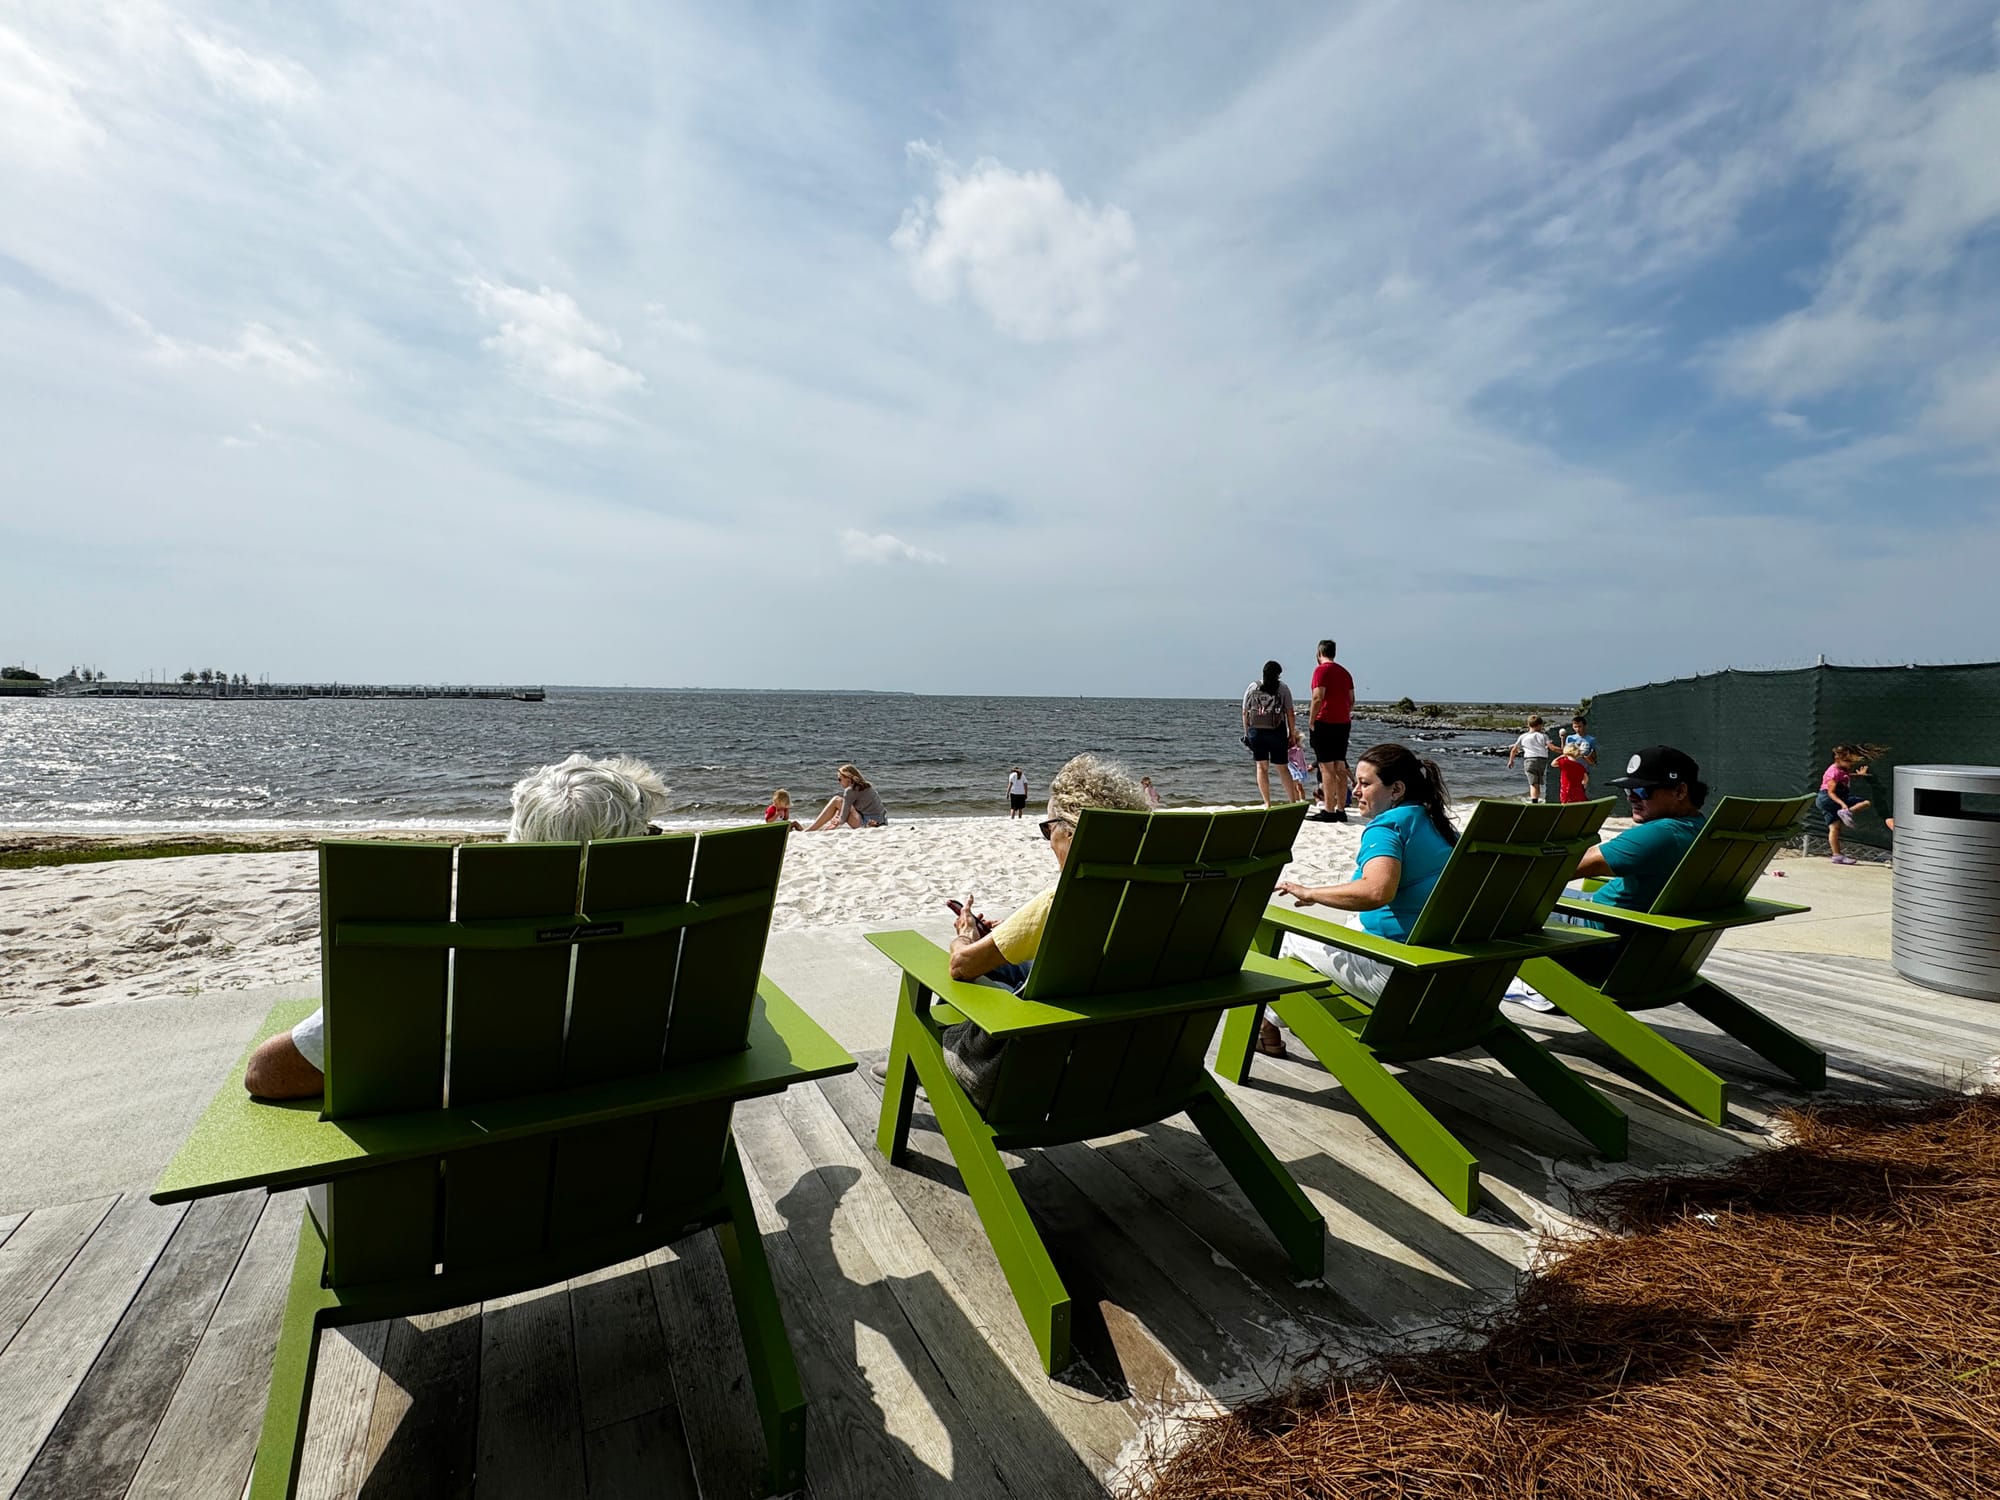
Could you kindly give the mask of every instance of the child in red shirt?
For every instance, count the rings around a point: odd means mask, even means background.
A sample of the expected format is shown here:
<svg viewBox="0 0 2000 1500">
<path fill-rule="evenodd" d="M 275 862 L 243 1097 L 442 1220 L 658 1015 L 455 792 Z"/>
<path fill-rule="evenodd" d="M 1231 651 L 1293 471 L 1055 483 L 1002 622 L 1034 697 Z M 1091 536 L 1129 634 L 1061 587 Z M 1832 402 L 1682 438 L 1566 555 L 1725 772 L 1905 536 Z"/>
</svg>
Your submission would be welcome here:
<svg viewBox="0 0 2000 1500">
<path fill-rule="evenodd" d="M 1563 803 L 1581 802 L 1587 800 L 1589 764 L 1582 759 L 1566 753 L 1557 757 L 1554 762 L 1560 778 L 1559 801 Z"/>
</svg>

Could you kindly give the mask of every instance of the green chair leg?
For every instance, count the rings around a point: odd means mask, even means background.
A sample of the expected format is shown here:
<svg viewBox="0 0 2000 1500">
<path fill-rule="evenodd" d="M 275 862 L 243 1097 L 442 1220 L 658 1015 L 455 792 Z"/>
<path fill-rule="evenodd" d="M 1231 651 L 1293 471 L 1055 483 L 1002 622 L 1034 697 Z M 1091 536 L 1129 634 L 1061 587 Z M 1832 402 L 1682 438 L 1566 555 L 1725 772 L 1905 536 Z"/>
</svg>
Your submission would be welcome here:
<svg viewBox="0 0 2000 1500">
<path fill-rule="evenodd" d="M 948 1070 L 939 1041 L 919 1026 L 911 1037 L 909 1059 L 927 1091 L 933 1113 L 1048 1374 L 1053 1375 L 1071 1362 L 1071 1300 L 997 1149 L 993 1131 Z"/>
<path fill-rule="evenodd" d="M 1318 998 L 1302 994 L 1275 1002 L 1276 1011 L 1302 1043 L 1308 1047 L 1384 1134 L 1462 1214 L 1472 1214 L 1478 1205 L 1478 1160 L 1365 1048 L 1328 1011 Z"/>
<path fill-rule="evenodd" d="M 919 1081 L 911 1059 L 913 1037 L 919 1035 L 929 1039 L 929 1032 L 915 1012 L 913 993 L 914 981 L 905 976 L 904 992 L 893 1026 L 887 1076 L 878 1126 L 877 1147 L 882 1156 L 892 1164 L 901 1164 L 905 1156 Z"/>
<path fill-rule="evenodd" d="M 1608 1160 L 1620 1161 L 1626 1158 L 1629 1120 L 1620 1109 L 1511 1022 L 1502 1019 L 1481 1039 L 1481 1045 L 1552 1108 Z"/>
<path fill-rule="evenodd" d="M 1723 1125 L 1727 1111 L 1727 1085 L 1722 1078 L 1604 996 L 1600 992 L 1549 959 L 1534 959 L 1523 965 L 1520 976 L 1559 1009 L 1664 1089 L 1710 1123 Z"/>
<path fill-rule="evenodd" d="M 1187 1113 L 1281 1244 L 1299 1274 L 1316 1279 L 1323 1272 L 1326 1234 L 1324 1219 L 1268 1147 L 1217 1084 L 1210 1080 L 1202 1093 L 1189 1103 Z"/>
<path fill-rule="evenodd" d="M 721 1188 L 729 1217 L 714 1229 L 728 1276 L 743 1340 L 753 1391 L 765 1431 L 772 1493 L 788 1493 L 804 1485 L 806 1404 L 778 1298 L 733 1136 L 726 1149 Z"/>
<path fill-rule="evenodd" d="M 1254 1049 L 1254 1042 L 1265 1013 L 1264 1005 L 1235 1007 L 1225 1014 L 1217 1047 L 1216 1069 L 1219 1075 L 1231 1082 L 1241 1084 L 1248 1081 Z"/>
<path fill-rule="evenodd" d="M 277 1347 L 249 1494 L 251 1500 L 289 1500 L 297 1483 L 324 1314 L 338 1299 L 322 1286 L 326 1257 L 325 1242 L 309 1210 L 303 1213 L 298 1245 Z"/>
<path fill-rule="evenodd" d="M 1824 1051 L 1753 1009 L 1712 982 L 1702 980 L 1694 991 L 1682 997 L 1683 1004 L 1791 1076 L 1801 1087 L 1816 1090 L 1826 1087 L 1826 1056 Z"/>
</svg>

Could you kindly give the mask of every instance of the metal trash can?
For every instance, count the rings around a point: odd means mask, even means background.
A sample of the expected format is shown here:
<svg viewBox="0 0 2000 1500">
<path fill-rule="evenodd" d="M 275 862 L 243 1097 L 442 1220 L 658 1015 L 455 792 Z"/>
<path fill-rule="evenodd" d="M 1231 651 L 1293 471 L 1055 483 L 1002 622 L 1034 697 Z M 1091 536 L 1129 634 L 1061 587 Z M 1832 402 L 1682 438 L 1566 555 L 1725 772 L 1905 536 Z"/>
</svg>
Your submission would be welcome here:
<svg viewBox="0 0 2000 1500">
<path fill-rule="evenodd" d="M 1927 987 L 1983 1000 L 2000 1000 L 2000 768 L 1957 765 L 1908 765 L 1895 768 L 1893 797 L 1895 824 L 1891 961 L 1901 976 Z"/>
</svg>

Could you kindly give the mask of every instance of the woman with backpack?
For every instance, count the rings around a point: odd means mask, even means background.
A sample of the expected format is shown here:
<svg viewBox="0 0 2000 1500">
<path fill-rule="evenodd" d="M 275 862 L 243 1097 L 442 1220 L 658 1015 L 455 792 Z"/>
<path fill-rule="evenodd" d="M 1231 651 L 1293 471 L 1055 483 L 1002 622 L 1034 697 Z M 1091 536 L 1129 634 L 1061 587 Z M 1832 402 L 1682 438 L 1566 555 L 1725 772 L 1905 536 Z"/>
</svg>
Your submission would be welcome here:
<svg viewBox="0 0 2000 1500">
<path fill-rule="evenodd" d="M 1254 758 L 1258 790 L 1265 806 L 1271 806 L 1270 767 L 1275 763 L 1284 782 L 1288 801 L 1303 800 L 1303 793 L 1287 764 L 1290 748 L 1299 742 L 1293 698 L 1289 687 L 1281 680 L 1282 666 L 1276 661 L 1265 662 L 1261 680 L 1250 683 L 1242 702 L 1243 742 Z"/>
</svg>

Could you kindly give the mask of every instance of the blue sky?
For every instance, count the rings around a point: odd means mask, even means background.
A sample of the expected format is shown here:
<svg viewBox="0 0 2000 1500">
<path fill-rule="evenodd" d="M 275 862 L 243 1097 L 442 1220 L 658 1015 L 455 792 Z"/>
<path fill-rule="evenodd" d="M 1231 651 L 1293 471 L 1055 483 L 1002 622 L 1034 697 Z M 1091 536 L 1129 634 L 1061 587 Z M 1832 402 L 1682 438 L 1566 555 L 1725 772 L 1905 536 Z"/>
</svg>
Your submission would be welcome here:
<svg viewBox="0 0 2000 1500">
<path fill-rule="evenodd" d="M 1229 696 L 1271 655 L 1303 679 L 1317 637 L 1336 635 L 1365 696 L 1555 698 L 1730 664 L 2000 657 L 2000 169 L 2000 42 L 1991 5 L 1343 5 L 243 6 L 20 0 L 0 7 L 0 657 L 128 674 L 209 665 L 282 679 L 465 680 Z"/>
</svg>

